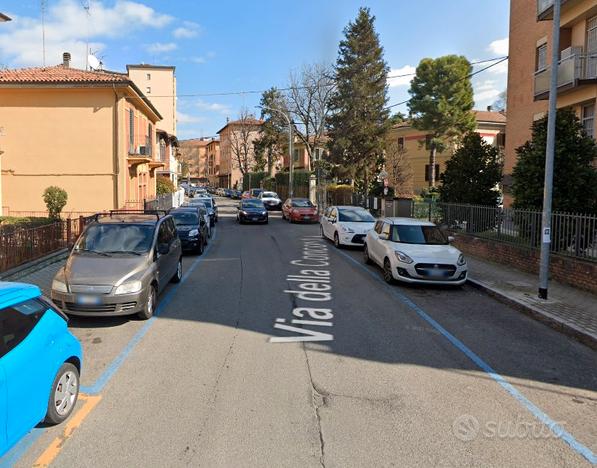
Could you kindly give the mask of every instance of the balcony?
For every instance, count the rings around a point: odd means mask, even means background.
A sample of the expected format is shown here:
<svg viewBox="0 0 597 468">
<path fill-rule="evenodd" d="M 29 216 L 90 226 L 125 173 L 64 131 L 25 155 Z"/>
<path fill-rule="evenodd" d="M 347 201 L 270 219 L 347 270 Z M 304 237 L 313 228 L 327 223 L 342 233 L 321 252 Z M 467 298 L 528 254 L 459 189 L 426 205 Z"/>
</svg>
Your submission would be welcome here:
<svg viewBox="0 0 597 468">
<path fill-rule="evenodd" d="M 558 93 L 564 92 L 586 84 L 593 84 L 597 83 L 597 54 L 587 55 L 575 54 L 560 60 L 558 68 Z M 551 73 L 551 68 L 548 67 L 543 70 L 535 72 L 534 83 L 534 100 L 543 100 L 548 99 Z"/>
<path fill-rule="evenodd" d="M 540 21 L 549 20 L 553 19 L 553 7 L 556 0 L 537 0 L 537 20 Z M 562 7 L 568 0 L 561 0 Z"/>
</svg>

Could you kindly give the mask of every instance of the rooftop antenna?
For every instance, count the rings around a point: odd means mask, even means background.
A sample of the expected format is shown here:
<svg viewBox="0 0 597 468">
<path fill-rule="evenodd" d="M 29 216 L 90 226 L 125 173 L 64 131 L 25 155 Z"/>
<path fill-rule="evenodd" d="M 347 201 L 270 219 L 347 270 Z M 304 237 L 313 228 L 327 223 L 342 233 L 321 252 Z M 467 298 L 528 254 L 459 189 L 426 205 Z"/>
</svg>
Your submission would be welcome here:
<svg viewBox="0 0 597 468">
<path fill-rule="evenodd" d="M 90 35 L 90 10 L 91 0 L 87 0 L 85 4 L 85 0 L 81 0 L 81 5 L 82 3 L 83 8 L 86 12 L 86 68 L 84 69 L 89 70 L 91 65 L 93 66 L 90 62 L 89 37 Z"/>
<path fill-rule="evenodd" d="M 46 4 L 46 0 L 40 0 L 41 14 L 42 37 L 42 64 L 44 68 L 46 65 L 46 61 L 45 40 L 45 16 Z"/>
</svg>

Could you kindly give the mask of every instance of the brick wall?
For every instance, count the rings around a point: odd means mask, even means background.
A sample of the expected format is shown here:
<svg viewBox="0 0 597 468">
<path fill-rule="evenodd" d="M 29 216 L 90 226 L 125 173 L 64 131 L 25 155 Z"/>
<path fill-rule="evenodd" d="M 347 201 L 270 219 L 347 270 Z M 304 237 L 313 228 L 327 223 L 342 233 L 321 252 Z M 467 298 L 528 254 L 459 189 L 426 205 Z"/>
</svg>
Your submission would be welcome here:
<svg viewBox="0 0 597 468">
<path fill-rule="evenodd" d="M 539 250 L 526 248 L 456 233 L 453 245 L 465 253 L 509 266 L 531 273 L 538 274 L 539 270 Z M 560 282 L 597 294 L 597 263 L 552 254 L 550 258 L 550 277 Z"/>
</svg>

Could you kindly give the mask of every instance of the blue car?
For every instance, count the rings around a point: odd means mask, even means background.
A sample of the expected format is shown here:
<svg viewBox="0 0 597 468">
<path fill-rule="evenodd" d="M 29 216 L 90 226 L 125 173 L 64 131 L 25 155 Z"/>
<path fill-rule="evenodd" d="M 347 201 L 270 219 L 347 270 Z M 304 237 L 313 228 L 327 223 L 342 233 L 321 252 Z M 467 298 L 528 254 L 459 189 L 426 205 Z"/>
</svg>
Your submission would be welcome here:
<svg viewBox="0 0 597 468">
<path fill-rule="evenodd" d="M 74 409 L 78 396 L 82 357 L 81 344 L 68 330 L 66 316 L 47 299 L 42 294 L 38 287 L 27 284 L 0 282 L 0 457 L 38 423 L 58 424 L 67 419 Z"/>
</svg>

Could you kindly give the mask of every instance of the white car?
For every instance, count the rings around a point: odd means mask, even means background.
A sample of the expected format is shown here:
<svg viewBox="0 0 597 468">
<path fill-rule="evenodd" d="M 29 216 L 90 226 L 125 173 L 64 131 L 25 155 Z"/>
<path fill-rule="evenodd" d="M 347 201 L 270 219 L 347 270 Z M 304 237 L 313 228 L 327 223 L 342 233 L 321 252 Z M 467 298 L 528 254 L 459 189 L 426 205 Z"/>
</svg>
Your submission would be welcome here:
<svg viewBox="0 0 597 468">
<path fill-rule="evenodd" d="M 267 210 L 282 210 L 282 201 L 279 197 L 276 192 L 264 191 L 260 193 L 259 197 L 264 204 Z"/>
<path fill-rule="evenodd" d="M 365 240 L 364 253 L 364 259 L 367 264 L 374 263 L 382 267 L 385 281 L 391 283 L 396 280 L 408 283 L 428 283 L 450 285 L 461 285 L 465 283 L 467 278 L 467 264 L 462 252 L 450 245 L 451 237 L 447 236 L 433 223 L 409 218 L 385 218 L 377 221 L 373 230 L 368 232 Z"/>
<path fill-rule="evenodd" d="M 365 208 L 354 206 L 331 206 L 326 209 L 320 220 L 320 228 L 322 237 L 333 240 L 336 247 L 347 246 L 363 246 L 366 234 L 375 226 L 375 219 Z"/>
</svg>

